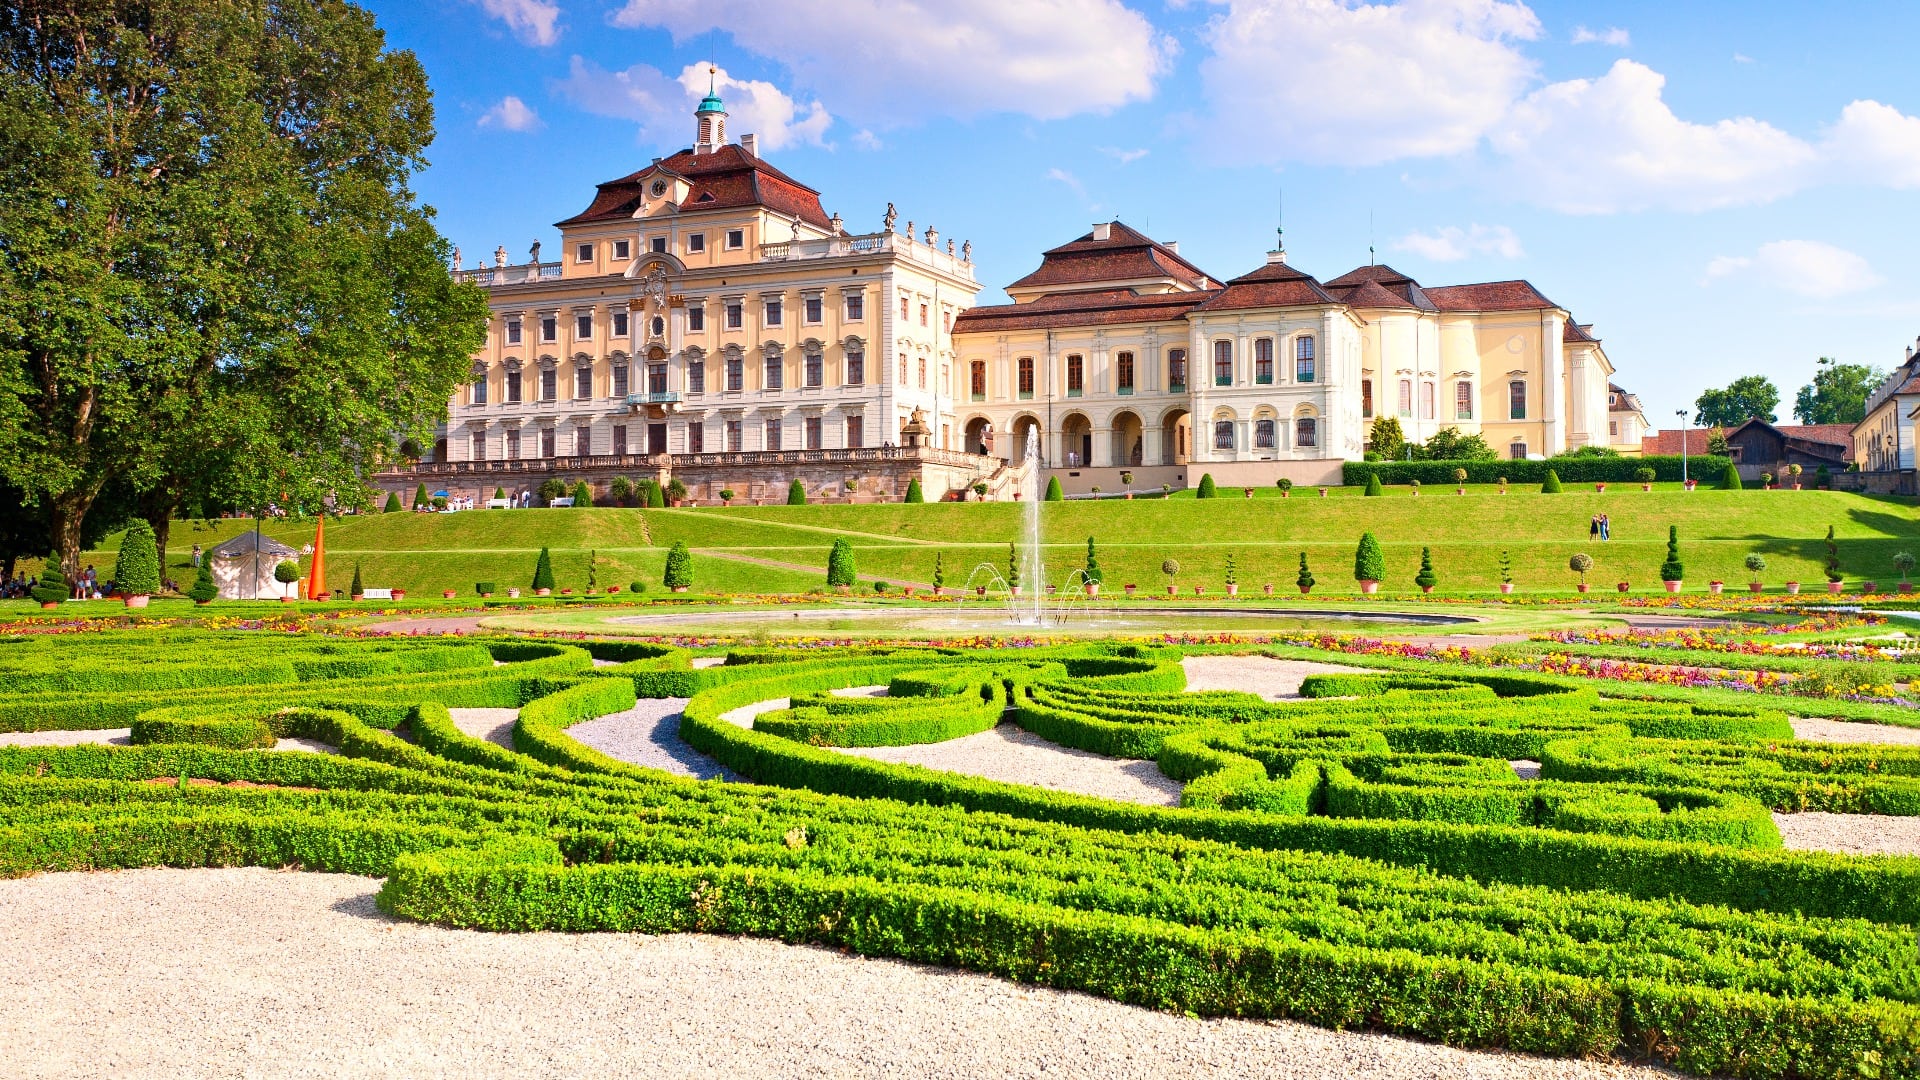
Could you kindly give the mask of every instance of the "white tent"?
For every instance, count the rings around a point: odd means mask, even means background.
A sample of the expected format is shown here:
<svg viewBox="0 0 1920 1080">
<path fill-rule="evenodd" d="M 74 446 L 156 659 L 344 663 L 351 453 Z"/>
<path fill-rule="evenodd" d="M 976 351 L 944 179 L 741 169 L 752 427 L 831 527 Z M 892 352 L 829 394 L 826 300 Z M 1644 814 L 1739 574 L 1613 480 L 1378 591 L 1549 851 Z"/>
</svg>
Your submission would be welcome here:
<svg viewBox="0 0 1920 1080">
<path fill-rule="evenodd" d="M 301 587 L 299 582 L 284 585 L 273 578 L 273 571 L 279 562 L 299 559 L 299 551 L 250 529 L 206 554 L 221 599 L 277 599 L 287 596 L 297 596 Z"/>
</svg>

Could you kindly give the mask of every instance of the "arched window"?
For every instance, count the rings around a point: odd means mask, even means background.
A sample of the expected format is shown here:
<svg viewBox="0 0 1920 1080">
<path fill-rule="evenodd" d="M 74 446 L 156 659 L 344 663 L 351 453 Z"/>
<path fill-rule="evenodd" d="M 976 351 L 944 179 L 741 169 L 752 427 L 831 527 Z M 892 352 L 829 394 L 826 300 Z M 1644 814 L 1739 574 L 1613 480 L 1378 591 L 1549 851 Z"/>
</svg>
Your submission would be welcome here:
<svg viewBox="0 0 1920 1080">
<path fill-rule="evenodd" d="M 1317 418 L 1304 416 L 1295 418 L 1295 448 L 1312 448 L 1317 447 Z"/>
<path fill-rule="evenodd" d="M 1214 382 L 1216 386 L 1230 386 L 1233 378 L 1233 347 L 1231 341 L 1222 339 L 1214 343 Z"/>
<path fill-rule="evenodd" d="M 975 360 L 970 362 L 969 368 L 970 378 L 970 399 L 977 402 L 986 400 L 987 392 L 987 363 L 983 360 Z"/>
<path fill-rule="evenodd" d="M 1256 420 L 1254 426 L 1254 448 L 1259 449 L 1271 449 L 1275 448 L 1276 424 L 1272 418 L 1262 418 Z"/>
<path fill-rule="evenodd" d="M 1183 348 L 1173 348 L 1168 350 L 1168 387 L 1170 392 L 1185 392 L 1187 379 L 1187 350 Z"/>
<path fill-rule="evenodd" d="M 1262 336 L 1254 341 L 1254 363 L 1255 375 L 1254 380 L 1256 384 L 1270 384 L 1274 382 L 1273 361 L 1273 340 Z"/>
<path fill-rule="evenodd" d="M 1135 383 L 1135 367 L 1134 354 L 1130 351 L 1122 351 L 1116 354 L 1116 389 L 1121 394 L 1133 394 Z"/>
<path fill-rule="evenodd" d="M 1456 383 L 1455 418 L 1459 420 L 1472 420 L 1474 415 L 1473 396 L 1473 383 L 1463 380 Z"/>
<path fill-rule="evenodd" d="M 1313 336 L 1302 336 L 1296 340 L 1296 382 L 1310 383 L 1315 381 L 1315 344 Z"/>
<path fill-rule="evenodd" d="M 1527 415 L 1527 398 L 1526 383 L 1522 380 L 1513 380 L 1509 386 L 1509 405 L 1510 419 L 1517 420 L 1525 420 Z"/>
<path fill-rule="evenodd" d="M 1214 447 L 1218 450 L 1233 450 L 1235 446 L 1234 423 L 1230 420 L 1219 420 L 1214 423 Z"/>
<path fill-rule="evenodd" d="M 1018 378 L 1017 389 L 1019 398 L 1029 399 L 1034 396 L 1034 359 L 1030 357 L 1020 357 L 1017 362 Z"/>
</svg>

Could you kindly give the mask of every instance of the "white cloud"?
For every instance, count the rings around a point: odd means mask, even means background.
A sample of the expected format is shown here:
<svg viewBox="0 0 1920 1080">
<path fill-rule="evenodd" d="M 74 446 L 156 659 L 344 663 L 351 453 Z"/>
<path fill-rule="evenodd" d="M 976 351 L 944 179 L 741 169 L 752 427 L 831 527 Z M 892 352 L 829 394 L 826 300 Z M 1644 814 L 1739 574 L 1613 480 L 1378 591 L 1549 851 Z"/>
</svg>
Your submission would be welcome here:
<svg viewBox="0 0 1920 1080">
<path fill-rule="evenodd" d="M 1742 64 L 1751 64 L 1756 62 L 1753 58 L 1744 54 L 1739 52 L 1735 52 L 1732 57 L 1734 62 Z"/>
<path fill-rule="evenodd" d="M 1583 25 L 1575 27 L 1571 40 L 1573 44 L 1598 44 L 1625 49 L 1631 45 L 1630 33 L 1624 28 L 1611 27 L 1603 31 L 1594 31 Z"/>
<path fill-rule="evenodd" d="M 1516 234 L 1507 226 L 1485 226 L 1474 224 L 1465 229 L 1455 226 L 1442 227 L 1429 233 L 1411 232 L 1393 242 L 1392 247 L 1437 262 L 1459 261 L 1474 255 L 1484 255 L 1507 259 L 1523 258 L 1525 253 Z"/>
<path fill-rule="evenodd" d="M 1343 0 L 1230 0 L 1228 11 L 1211 21 L 1203 34 L 1213 53 L 1200 66 L 1207 98 L 1220 123 L 1208 126 L 1202 138 L 1225 154 L 1265 161 L 1291 160 L 1348 165 L 1372 165 L 1400 158 L 1448 155 L 1472 149 L 1534 77 L 1536 66 L 1515 44 L 1539 38 L 1541 25 L 1530 9 L 1514 0 L 1418 0 L 1354 5 Z"/>
<path fill-rule="evenodd" d="M 614 25 L 627 28 L 665 28 L 679 42 L 714 30 L 728 34 L 739 46 L 787 66 L 798 85 L 831 102 L 835 111 L 871 126 L 916 121 L 931 115 L 969 116 L 989 112 L 1008 112 L 1053 119 L 1150 98 L 1156 78 L 1167 70 L 1177 46 L 1145 17 L 1117 0 L 972 0 L 965 4 L 931 4 L 918 0 L 789 0 L 775 5 L 756 0 L 630 0 L 610 17 Z"/>
<path fill-rule="evenodd" d="M 1863 257 L 1838 247 L 1817 241 L 1787 240 L 1763 244 L 1751 256 L 1717 256 L 1706 266 L 1704 284 L 1732 277 L 1749 277 L 1767 286 L 1814 299 L 1827 299 L 1865 290 L 1884 281 Z"/>
<path fill-rule="evenodd" d="M 480 127 L 498 127 L 506 131 L 525 132 L 537 130 L 543 126 L 542 122 L 536 111 L 516 96 L 509 95 L 484 113 L 477 122 Z"/>
<path fill-rule="evenodd" d="M 692 110 L 708 91 L 710 63 L 702 61 L 688 65 L 674 78 L 649 65 L 639 64 L 611 73 L 577 55 L 571 61 L 569 76 L 554 87 L 588 112 L 638 121 L 645 140 L 668 143 L 690 141 L 693 131 Z M 756 133 L 763 152 L 803 143 L 825 146 L 824 135 L 834 119 L 819 101 L 800 103 L 766 81 L 735 79 L 720 68 L 712 74 L 713 85 L 727 105 L 729 138 L 737 141 L 741 134 Z"/>
<path fill-rule="evenodd" d="M 883 147 L 883 143 L 871 130 L 862 129 L 855 132 L 852 138 L 854 145 L 861 150 L 876 151 Z"/>
<path fill-rule="evenodd" d="M 538 0 L 473 0 L 490 16 L 504 22 L 515 37 L 527 44 L 546 46 L 556 43 L 560 36 L 559 18 L 561 11 L 557 4 Z"/>
<path fill-rule="evenodd" d="M 1856 100 L 1844 108 L 1838 122 L 1827 131 L 1823 149 L 1840 175 L 1897 188 L 1920 187 L 1920 118 L 1903 114 L 1893 107 L 1870 100 Z"/>
<path fill-rule="evenodd" d="M 1550 84 L 1519 101 L 1489 137 L 1503 182 L 1528 199 L 1570 213 L 1601 213 L 1657 207 L 1690 210 L 1766 202 L 1801 188 L 1814 172 L 1819 154 L 1812 145 L 1759 120 L 1742 117 L 1702 125 L 1678 118 L 1663 100 L 1664 76 L 1634 61 L 1621 59 L 1603 77 Z"/>
<path fill-rule="evenodd" d="M 1149 155 L 1150 151 L 1146 148 L 1126 149 L 1107 147 L 1101 147 L 1099 152 L 1116 160 L 1123 165 L 1130 164 Z"/>
<path fill-rule="evenodd" d="M 1083 183 L 1071 173 L 1058 167 L 1048 169 L 1044 179 L 1060 183 L 1076 194 L 1082 201 L 1086 200 L 1087 193 Z"/>
</svg>

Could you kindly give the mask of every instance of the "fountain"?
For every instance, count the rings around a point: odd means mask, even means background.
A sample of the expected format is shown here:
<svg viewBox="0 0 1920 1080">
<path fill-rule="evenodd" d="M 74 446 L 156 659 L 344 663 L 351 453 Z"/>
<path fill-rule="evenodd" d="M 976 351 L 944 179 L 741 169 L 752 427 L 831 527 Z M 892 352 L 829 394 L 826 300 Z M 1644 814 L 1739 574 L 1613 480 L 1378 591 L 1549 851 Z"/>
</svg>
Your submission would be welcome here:
<svg viewBox="0 0 1920 1080">
<path fill-rule="evenodd" d="M 987 588 L 1004 594 L 1008 625 L 1026 627 L 1060 626 L 1065 623 L 1073 605 L 1085 591 L 1088 579 L 1085 570 L 1077 568 L 1067 575 L 1056 591 L 1050 593 L 1041 534 L 1041 506 L 1044 496 L 1036 491 L 1040 486 L 1039 433 L 1031 426 L 1026 436 L 1022 467 L 1025 489 L 1022 539 L 1016 550 L 1017 579 L 1024 584 L 1025 595 L 1017 594 L 1014 586 L 989 563 L 979 563 L 969 575 L 961 600 L 963 606 L 969 593 L 979 594 L 975 583 L 985 572 Z"/>
</svg>

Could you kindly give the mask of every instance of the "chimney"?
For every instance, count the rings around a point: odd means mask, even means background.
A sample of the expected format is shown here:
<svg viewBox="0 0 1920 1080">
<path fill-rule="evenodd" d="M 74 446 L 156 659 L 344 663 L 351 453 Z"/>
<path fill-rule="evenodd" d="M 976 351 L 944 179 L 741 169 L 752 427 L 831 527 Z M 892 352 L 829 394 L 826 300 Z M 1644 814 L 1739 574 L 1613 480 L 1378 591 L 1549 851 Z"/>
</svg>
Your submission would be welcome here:
<svg viewBox="0 0 1920 1080">
<path fill-rule="evenodd" d="M 1111 223 L 1097 223 L 1093 225 L 1092 234 L 1092 240 L 1096 242 L 1105 242 L 1109 240 L 1111 235 Z"/>
<path fill-rule="evenodd" d="M 742 136 L 740 140 L 740 146 L 748 155 L 757 157 L 757 134 L 749 133 Z"/>
<path fill-rule="evenodd" d="M 1179 254 L 1179 241 L 1163 241 L 1161 245 L 1174 254 Z"/>
</svg>

